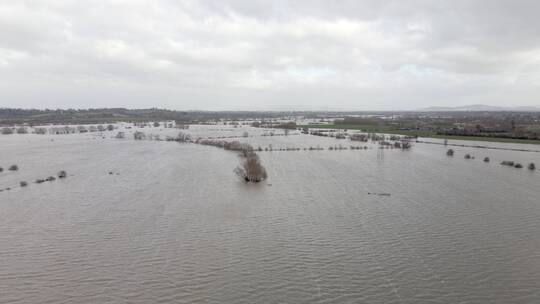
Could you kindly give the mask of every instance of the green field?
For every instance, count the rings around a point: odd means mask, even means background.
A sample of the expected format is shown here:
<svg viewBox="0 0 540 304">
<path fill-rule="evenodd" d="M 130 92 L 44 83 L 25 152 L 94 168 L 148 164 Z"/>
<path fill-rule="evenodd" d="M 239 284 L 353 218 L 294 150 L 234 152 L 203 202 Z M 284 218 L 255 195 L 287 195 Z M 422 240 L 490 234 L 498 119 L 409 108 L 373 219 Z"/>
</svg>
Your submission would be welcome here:
<svg viewBox="0 0 540 304">
<path fill-rule="evenodd" d="M 472 136 L 439 135 L 432 131 L 402 130 L 395 129 L 390 126 L 378 125 L 351 125 L 345 124 L 341 125 L 329 124 L 322 124 L 320 125 L 301 125 L 297 127 L 303 128 L 326 129 L 336 129 L 359 130 L 367 132 L 380 133 L 403 135 L 443 139 L 476 141 L 493 142 L 513 143 L 528 144 L 540 144 L 540 140 L 515 139 L 509 138 L 486 137 Z"/>
</svg>

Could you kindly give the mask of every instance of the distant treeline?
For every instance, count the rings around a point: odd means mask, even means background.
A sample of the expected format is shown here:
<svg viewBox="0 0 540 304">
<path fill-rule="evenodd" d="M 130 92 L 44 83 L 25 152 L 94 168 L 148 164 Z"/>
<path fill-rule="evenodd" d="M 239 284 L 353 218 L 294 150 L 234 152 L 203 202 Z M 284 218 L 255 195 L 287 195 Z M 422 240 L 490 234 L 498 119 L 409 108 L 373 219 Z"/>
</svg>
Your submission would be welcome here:
<svg viewBox="0 0 540 304">
<path fill-rule="evenodd" d="M 215 122 L 221 120 L 267 119 L 271 119 L 290 116 L 302 115 L 302 113 L 294 112 L 265 112 L 243 111 L 177 111 L 153 108 L 151 109 L 130 109 L 120 108 L 98 109 L 55 109 L 57 110 L 20 109 L 0 108 L 0 125 L 9 126 L 21 124 L 37 125 L 44 124 L 94 124 L 120 122 L 175 121 L 182 124 Z"/>
</svg>

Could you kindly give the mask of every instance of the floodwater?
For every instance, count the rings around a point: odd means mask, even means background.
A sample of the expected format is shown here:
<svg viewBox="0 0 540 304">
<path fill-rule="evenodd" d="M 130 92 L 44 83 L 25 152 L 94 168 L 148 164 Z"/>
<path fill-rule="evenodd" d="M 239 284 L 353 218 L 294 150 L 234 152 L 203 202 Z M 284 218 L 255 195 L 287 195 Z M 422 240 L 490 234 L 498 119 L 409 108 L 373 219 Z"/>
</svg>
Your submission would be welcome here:
<svg viewBox="0 0 540 304">
<path fill-rule="evenodd" d="M 380 150 L 370 144 L 368 150 L 320 151 L 276 151 L 259 153 L 270 177 L 262 184 L 247 185 L 239 181 L 232 171 L 240 160 L 235 153 L 214 147 L 158 141 L 113 140 L 114 132 L 105 132 L 102 137 L 93 134 L 59 135 L 0 135 L 0 189 L 12 188 L 0 193 L 0 303 L 540 303 L 540 172 L 501 166 L 503 159 L 540 165 L 540 153 L 454 147 L 455 157 L 446 157 L 446 147 L 417 143 L 410 151 Z M 252 128 L 192 127 L 189 132 L 198 136 L 238 136 L 247 129 L 251 137 L 239 139 L 264 148 L 271 144 L 274 148 L 349 145 L 350 141 L 295 134 L 287 136 L 259 136 L 263 132 Z M 66 179 L 35 185 L 34 180 L 56 174 L 60 169 L 69 172 Z M 17 164 L 20 171 L 13 172 L 6 170 L 12 164 Z M 464 153 L 471 153 L 476 159 L 464 160 Z M 27 188 L 18 187 L 22 180 L 30 182 Z M 486 155 L 491 158 L 490 164 L 481 161 Z M 178 131 L 154 129 L 165 134 Z M 496 144 L 504 148 L 518 145 Z"/>
</svg>

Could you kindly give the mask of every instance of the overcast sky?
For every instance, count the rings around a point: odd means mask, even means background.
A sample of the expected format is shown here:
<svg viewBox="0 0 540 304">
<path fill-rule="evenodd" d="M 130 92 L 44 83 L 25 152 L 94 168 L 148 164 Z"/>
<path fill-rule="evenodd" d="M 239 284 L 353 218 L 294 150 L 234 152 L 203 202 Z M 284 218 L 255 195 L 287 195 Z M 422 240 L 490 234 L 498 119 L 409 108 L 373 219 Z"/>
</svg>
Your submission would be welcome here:
<svg viewBox="0 0 540 304">
<path fill-rule="evenodd" d="M 358 0 L 344 1 L 311 0 L 271 1 L 239 0 L 230 1 L 124 0 L 95 1 L 65 0 L 51 1 L 0 0 L 0 107 L 71 108 L 107 107 L 238 110 L 275 110 L 304 109 L 399 110 L 435 106 L 478 104 L 513 106 L 540 105 L 540 1 L 499 0 L 405 1 Z"/>
</svg>

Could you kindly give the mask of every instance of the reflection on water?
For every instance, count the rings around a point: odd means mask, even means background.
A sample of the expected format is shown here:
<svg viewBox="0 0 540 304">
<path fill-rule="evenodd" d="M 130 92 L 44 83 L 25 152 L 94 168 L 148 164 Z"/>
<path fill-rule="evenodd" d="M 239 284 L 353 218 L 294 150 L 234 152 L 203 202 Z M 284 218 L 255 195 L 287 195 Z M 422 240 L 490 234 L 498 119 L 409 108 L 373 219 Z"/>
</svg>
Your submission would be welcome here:
<svg viewBox="0 0 540 304">
<path fill-rule="evenodd" d="M 211 147 L 163 142 L 103 139 L 74 135 L 49 137 L 27 136 L 0 137 L 0 166 L 19 164 L 20 171 L 0 173 L 0 188 L 15 188 L 0 194 L 0 303 L 335 303 L 540 303 L 540 173 L 500 166 L 502 160 L 540 163 L 540 153 L 458 148 L 454 157 L 447 157 L 445 146 L 416 144 L 411 151 L 385 150 L 382 158 L 376 149 L 356 151 L 331 151 L 260 152 L 270 179 L 262 185 L 246 185 L 238 181 L 232 171 L 239 161 L 234 153 Z M 245 139 L 255 145 L 282 147 L 293 146 L 304 147 L 349 142 L 303 135 L 266 137 L 253 136 Z M 70 173 L 68 179 L 22 188 L 15 187 L 20 181 L 51 175 L 62 169 Z M 225 131 L 196 128 L 192 133 L 213 136 Z M 465 152 L 476 156 L 476 160 L 464 160 Z M 485 156 L 491 157 L 491 163 L 481 162 Z M 387 192 L 390 196 L 368 195 Z"/>
</svg>

